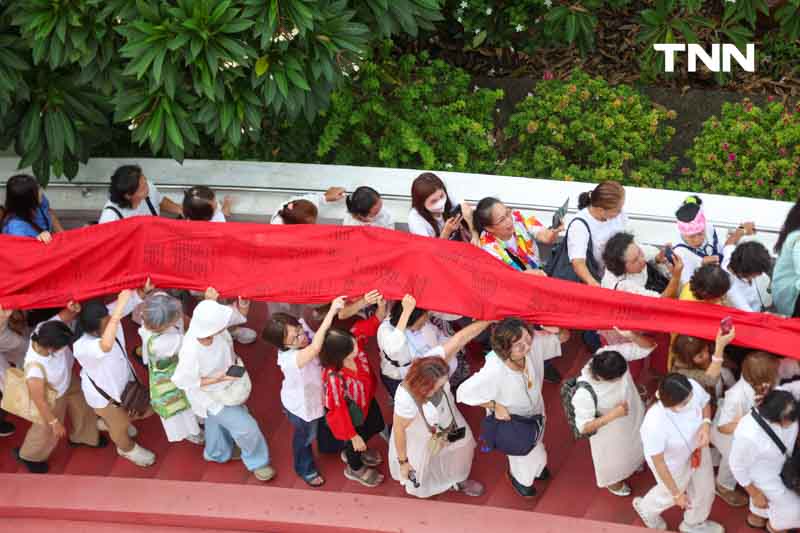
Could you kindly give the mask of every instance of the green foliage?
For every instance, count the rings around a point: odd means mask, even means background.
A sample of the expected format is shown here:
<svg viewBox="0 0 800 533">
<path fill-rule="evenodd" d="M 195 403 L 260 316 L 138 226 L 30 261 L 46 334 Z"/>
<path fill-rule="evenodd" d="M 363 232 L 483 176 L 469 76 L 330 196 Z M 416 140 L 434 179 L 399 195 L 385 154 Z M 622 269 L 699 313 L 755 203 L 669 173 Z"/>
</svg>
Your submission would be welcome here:
<svg viewBox="0 0 800 533">
<path fill-rule="evenodd" d="M 647 98 L 628 86 L 609 86 L 604 80 L 592 78 L 577 70 L 568 81 L 552 80 L 539 82 L 533 92 L 521 101 L 510 119 L 504 134 L 511 153 L 502 169 L 503 174 L 573 181 L 599 181 L 612 178 L 637 186 L 663 186 L 664 175 L 669 173 L 672 163 L 656 160 L 674 133 L 674 128 L 665 124 L 666 120 L 675 118 L 675 113 L 653 106 Z"/>
<path fill-rule="evenodd" d="M 30 0 L 0 3 L 0 150 L 12 143 L 25 164 L 32 164 L 38 179 L 46 181 L 50 174 L 75 176 L 78 161 L 86 161 L 98 144 L 122 137 L 157 156 L 167 155 L 178 160 L 197 153 L 235 154 L 242 143 L 252 148 L 267 127 L 273 132 L 274 124 L 304 120 L 310 123 L 329 105 L 331 93 L 347 81 L 347 77 L 369 54 L 373 42 L 402 32 L 415 36 L 441 19 L 441 0 Z"/>
<path fill-rule="evenodd" d="M 786 40 L 784 36 L 778 31 L 774 31 L 767 34 L 763 37 L 762 45 L 757 48 L 758 60 L 758 64 L 757 68 L 760 75 L 770 75 L 774 80 L 778 80 L 784 76 L 793 78 L 800 69 L 800 46 L 796 40 Z M 800 16 L 798 20 L 800 23 Z"/>
<path fill-rule="evenodd" d="M 754 105 L 746 99 L 740 103 L 723 105 L 722 118 L 712 117 L 704 125 L 702 131 L 687 154 L 693 161 L 695 168 L 693 172 L 687 169 L 681 186 L 691 190 L 782 200 L 795 198 L 800 190 L 800 181 L 796 175 L 800 166 L 800 121 L 796 111 L 777 102 L 770 103 L 764 108 Z"/>
<path fill-rule="evenodd" d="M 376 62 L 363 63 L 351 88 L 334 93 L 324 129 L 316 153 L 326 161 L 342 164 L 439 169 L 490 173 L 495 167 L 495 155 L 493 131 L 493 115 L 496 104 L 503 96 L 502 91 L 484 89 L 470 90 L 470 76 L 463 70 L 449 66 L 441 60 L 430 60 L 425 51 L 417 57 L 406 55 L 396 60 L 388 57 Z"/>
</svg>

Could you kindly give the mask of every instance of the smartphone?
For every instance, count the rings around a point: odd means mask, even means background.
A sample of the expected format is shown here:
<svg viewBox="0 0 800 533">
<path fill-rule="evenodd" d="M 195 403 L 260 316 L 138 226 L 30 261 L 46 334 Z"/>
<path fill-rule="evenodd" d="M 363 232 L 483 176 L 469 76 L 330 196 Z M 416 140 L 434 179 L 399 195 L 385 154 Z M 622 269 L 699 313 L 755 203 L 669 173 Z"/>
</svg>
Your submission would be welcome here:
<svg viewBox="0 0 800 533">
<path fill-rule="evenodd" d="M 554 229 L 559 227 L 562 223 L 567 213 L 569 202 L 569 196 L 561 207 L 557 209 L 553 216 L 552 220 L 552 224 L 550 229 Z"/>
<path fill-rule="evenodd" d="M 674 255 L 672 247 L 666 247 L 664 248 L 665 260 L 671 264 L 675 264 L 673 259 Z"/>
<path fill-rule="evenodd" d="M 462 213 L 462 208 L 461 204 L 456 204 L 456 205 L 452 207 L 450 212 L 452 216 L 461 215 Z"/>
<path fill-rule="evenodd" d="M 721 331 L 723 335 L 727 335 L 733 327 L 733 321 L 732 317 L 728 316 L 721 320 L 720 327 Z"/>
<path fill-rule="evenodd" d="M 243 376 L 245 372 L 245 367 L 236 365 L 231 365 L 225 375 L 229 376 L 238 378 Z"/>
</svg>

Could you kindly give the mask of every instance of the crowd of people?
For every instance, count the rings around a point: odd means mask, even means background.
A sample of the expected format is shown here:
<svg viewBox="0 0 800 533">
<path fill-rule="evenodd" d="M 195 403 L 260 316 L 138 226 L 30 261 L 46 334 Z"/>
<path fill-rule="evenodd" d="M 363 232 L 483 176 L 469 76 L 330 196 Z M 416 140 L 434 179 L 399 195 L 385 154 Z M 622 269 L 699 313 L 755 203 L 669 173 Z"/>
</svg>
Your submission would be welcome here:
<svg viewBox="0 0 800 533">
<path fill-rule="evenodd" d="M 458 405 L 481 406 L 487 414 L 479 436 L 485 446 L 507 454 L 509 482 L 520 497 L 535 497 L 538 485 L 551 476 L 545 442 L 544 382 L 561 385 L 562 407 L 575 436 L 589 440 L 597 485 L 620 497 L 633 496 L 627 479 L 647 466 L 655 476 L 656 486 L 631 502 L 646 527 L 666 529 L 661 513 L 674 505 L 685 510 L 680 532 L 715 533 L 724 529 L 708 518 L 716 495 L 733 507 L 749 506 L 748 525 L 774 532 L 800 528 L 797 443 L 800 390 L 799 361 L 735 346 L 735 325 L 722 323 L 713 342 L 677 333 L 664 339 L 644 331 L 610 330 L 575 332 L 509 317 L 492 323 L 420 308 L 412 294 L 390 303 L 376 289 L 353 301 L 341 296 L 324 306 L 270 303 L 267 321 L 259 326 L 261 338 L 277 349 L 277 363 L 284 375 L 279 397 L 292 428 L 293 470 L 312 488 L 327 482 L 315 462 L 314 441 L 320 452 L 340 454 L 346 478 L 373 488 L 384 482 L 382 455 L 368 443 L 379 435 L 389 440 L 388 472 L 410 495 L 425 498 L 451 490 L 478 497 L 485 488 L 470 475 L 477 440 Z M 120 456 L 146 468 L 159 459 L 137 442 L 135 420 L 158 414 L 169 442 L 187 440 L 202 447 L 206 461 L 225 462 L 238 459 L 261 482 L 275 477 L 266 438 L 246 405 L 253 386 L 235 344 L 255 342 L 258 332 L 245 327 L 251 303 L 245 299 L 223 300 L 212 286 L 203 293 L 153 287 L 149 280 L 143 287 L 120 292 L 114 301 L 71 302 L 61 310 L 0 310 L 0 370 L 23 369 L 28 394 L 38 413 L 15 456 L 31 473 L 47 473 L 49 456 L 62 437 L 72 446 L 105 447 L 112 441 Z M 714 303 L 756 313 L 769 312 L 800 318 L 800 201 L 790 210 L 776 244 L 777 262 L 761 242 L 751 221 L 724 236 L 706 219 L 701 198 L 691 195 L 676 210 L 674 241 L 657 247 L 640 244 L 628 228 L 624 187 L 607 180 L 579 197 L 578 212 L 567 223 L 545 224 L 489 196 L 472 205 L 452 197 L 440 177 L 426 171 L 413 181 L 408 226 L 410 233 L 475 245 L 522 274 L 555 277 L 630 294 Z M 230 197 L 219 200 L 209 187 L 191 186 L 180 205 L 163 196 L 138 166 L 122 166 L 114 173 L 99 224 L 137 216 L 173 215 L 188 220 L 226 222 L 234 206 Z M 286 200 L 269 221 L 273 224 L 315 224 L 322 204 L 345 205 L 344 224 L 397 229 L 377 190 L 364 185 L 348 194 L 342 187 Z M 7 180 L 1 232 L 49 243 L 54 232 L 65 231 L 44 192 L 32 176 L 16 175 Z M 572 333 L 580 333 L 592 356 L 578 375 L 564 380 L 552 363 Z M 128 350 L 121 322 L 128 315 L 139 326 L 140 348 Z M 643 367 L 661 379 L 653 398 L 637 380 Z M 465 347 L 474 342 L 486 356 L 476 372 L 466 362 Z M 379 385 L 388 391 L 392 416 L 388 425 L 375 398 Z M 381 365 L 373 369 L 365 346 L 376 336 Z M 145 363 L 150 385 L 141 384 L 130 360 Z M 12 435 L 15 426 L 3 417 L 0 436 Z M 81 367 L 80 384 L 71 377 L 75 359 Z M 550 257 L 540 252 L 540 244 L 554 247 Z M 350 318 L 350 328 L 335 327 Z"/>
</svg>

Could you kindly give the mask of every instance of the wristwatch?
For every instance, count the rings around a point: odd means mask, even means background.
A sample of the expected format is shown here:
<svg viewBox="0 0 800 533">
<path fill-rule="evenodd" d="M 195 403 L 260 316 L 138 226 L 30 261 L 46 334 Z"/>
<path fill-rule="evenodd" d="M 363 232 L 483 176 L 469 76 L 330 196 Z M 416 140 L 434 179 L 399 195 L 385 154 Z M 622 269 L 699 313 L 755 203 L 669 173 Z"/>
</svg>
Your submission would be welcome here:
<svg viewBox="0 0 800 533">
<path fill-rule="evenodd" d="M 704 424 L 712 425 L 712 423 L 711 419 L 707 418 L 704 418 L 703 421 Z"/>
<path fill-rule="evenodd" d="M 398 458 L 398 463 L 401 465 L 406 464 L 408 463 L 408 459 L 402 459 Z"/>
</svg>

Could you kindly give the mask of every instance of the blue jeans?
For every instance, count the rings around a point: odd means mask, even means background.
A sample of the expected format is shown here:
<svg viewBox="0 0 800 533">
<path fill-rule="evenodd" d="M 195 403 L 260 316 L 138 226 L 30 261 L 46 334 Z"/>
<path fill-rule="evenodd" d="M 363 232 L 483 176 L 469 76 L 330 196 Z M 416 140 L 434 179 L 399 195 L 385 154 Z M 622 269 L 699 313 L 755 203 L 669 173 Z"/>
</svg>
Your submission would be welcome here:
<svg viewBox="0 0 800 533">
<path fill-rule="evenodd" d="M 318 471 L 315 465 L 312 448 L 312 443 L 316 437 L 319 423 L 319 418 L 312 421 L 306 421 L 290 412 L 286 411 L 287 416 L 290 422 L 294 427 L 294 432 L 292 440 L 293 459 L 295 472 L 302 478 L 307 481 L 311 480 L 318 475 Z"/>
<path fill-rule="evenodd" d="M 215 415 L 209 414 L 205 422 L 205 438 L 204 459 L 221 463 L 227 462 L 231 458 L 235 443 L 241 449 L 243 462 L 248 470 L 253 471 L 269 465 L 270 461 L 268 445 L 264 436 L 255 420 L 244 405 L 237 406 L 227 406 Z"/>
</svg>

